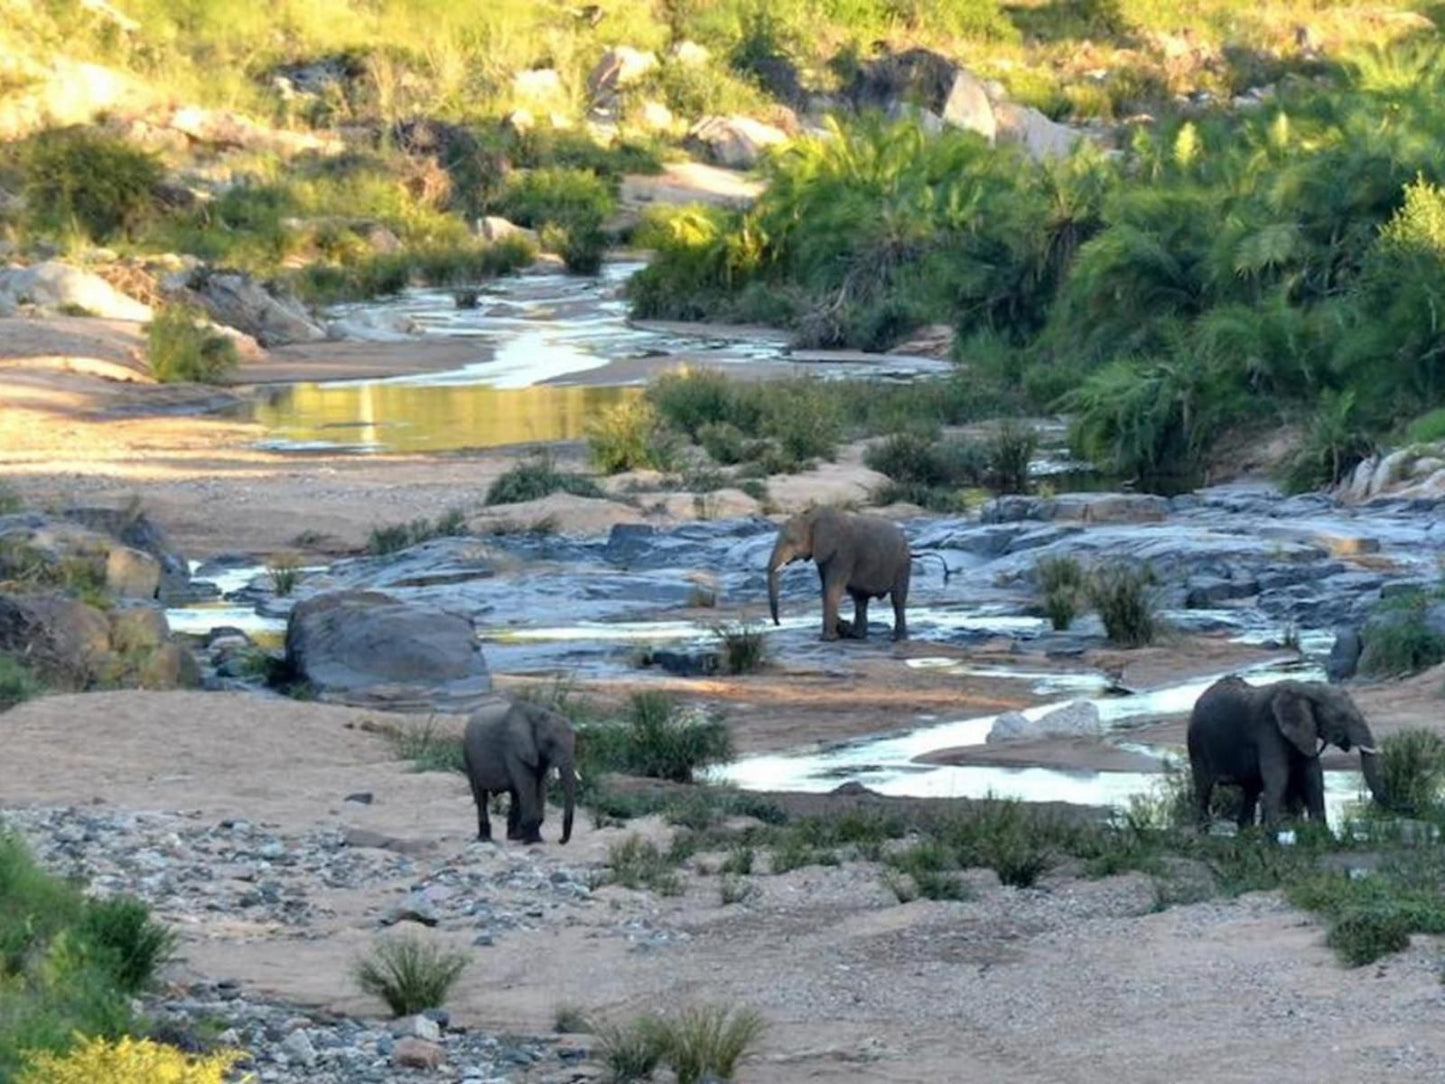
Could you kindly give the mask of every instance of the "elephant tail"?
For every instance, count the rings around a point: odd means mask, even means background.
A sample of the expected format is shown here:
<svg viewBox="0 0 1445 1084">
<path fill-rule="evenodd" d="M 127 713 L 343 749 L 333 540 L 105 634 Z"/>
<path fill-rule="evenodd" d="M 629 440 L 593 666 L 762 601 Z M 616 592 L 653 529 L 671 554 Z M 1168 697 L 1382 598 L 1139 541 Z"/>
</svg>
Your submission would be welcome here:
<svg viewBox="0 0 1445 1084">
<path fill-rule="evenodd" d="M 950 569 L 942 555 L 931 551 L 924 552 L 910 552 L 910 556 L 915 560 L 922 561 L 926 558 L 931 558 L 938 561 L 943 569 L 944 583 L 947 584 L 952 574 L 962 569 Z"/>
</svg>

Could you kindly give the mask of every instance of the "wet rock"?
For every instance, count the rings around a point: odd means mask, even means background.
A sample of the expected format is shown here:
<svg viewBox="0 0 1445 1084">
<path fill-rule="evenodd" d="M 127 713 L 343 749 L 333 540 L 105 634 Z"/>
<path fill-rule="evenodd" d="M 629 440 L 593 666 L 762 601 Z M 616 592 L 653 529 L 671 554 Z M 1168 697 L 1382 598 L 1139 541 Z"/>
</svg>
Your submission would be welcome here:
<svg viewBox="0 0 1445 1084">
<path fill-rule="evenodd" d="M 1102 733 L 1102 726 L 1097 707 L 1089 701 L 1073 701 L 1034 720 L 1030 719 L 1021 712 L 1007 712 L 997 718 L 986 737 L 988 744 L 1011 740 L 1028 740 L 1050 737 L 1064 737 L 1097 736 Z"/>
<path fill-rule="evenodd" d="M 1335 683 L 1347 680 L 1356 674 L 1360 657 L 1363 651 L 1363 641 L 1358 629 L 1348 626 L 1342 626 L 1336 630 L 1335 639 L 1326 663 L 1326 674 L 1328 681 Z"/>
<path fill-rule="evenodd" d="M 106 587 L 119 598 L 144 599 L 153 599 L 158 596 L 161 579 L 161 569 L 158 560 L 143 552 L 123 545 L 116 545 L 107 553 L 105 569 Z"/>
<path fill-rule="evenodd" d="M 328 570 L 326 578 L 332 586 L 376 591 L 458 584 L 480 579 L 490 579 L 496 574 L 489 548 L 474 538 L 461 536 L 431 540 L 384 556 L 359 558 L 336 563 Z"/>
<path fill-rule="evenodd" d="M 151 319 L 152 311 L 149 306 L 121 293 L 97 274 L 74 267 L 58 260 L 49 260 L 27 267 L 0 269 L 0 304 L 13 310 L 22 305 L 32 305 L 44 311 L 55 312 L 64 307 L 78 307 L 90 315 L 107 319 L 143 322 Z"/>
<path fill-rule="evenodd" d="M 1149 494 L 1103 493 L 1080 493 L 1048 498 L 1021 496 L 1002 496 L 987 503 L 981 511 L 981 521 L 985 523 L 1004 523 L 1021 520 L 1075 520 L 1087 523 L 1142 523 L 1161 522 L 1167 517 L 1169 506 L 1166 498 Z"/>
<path fill-rule="evenodd" d="M 1251 578 L 1238 579 L 1204 576 L 1190 578 L 1186 585 L 1185 607 L 1192 609 L 1207 609 L 1231 600 L 1251 597 L 1259 593 L 1259 582 Z"/>
<path fill-rule="evenodd" d="M 752 169 L 758 165 L 768 149 L 786 143 L 789 137 L 783 130 L 746 116 L 736 115 L 727 117 L 713 116 L 704 118 L 692 126 L 685 143 L 697 153 L 719 165 L 735 169 Z"/>
<path fill-rule="evenodd" d="M 294 298 L 276 295 L 244 273 L 213 271 L 204 268 L 178 278 L 170 285 L 166 293 L 174 300 L 187 301 L 201 307 L 218 323 L 249 335 L 264 347 L 325 340 L 326 333 Z"/>
<path fill-rule="evenodd" d="M 444 1060 L 443 1050 L 434 1043 L 415 1038 L 407 1038 L 396 1043 L 391 1056 L 392 1065 L 399 1068 L 426 1070 L 437 1070 Z"/>
<path fill-rule="evenodd" d="M 682 676 L 705 676 L 718 673 L 721 668 L 721 657 L 715 652 L 703 651 L 689 652 L 669 650 L 655 650 L 648 655 L 648 662 L 668 672 Z"/>
<path fill-rule="evenodd" d="M 286 660 L 299 679 L 311 683 L 322 700 L 400 710 L 470 711 L 490 697 L 491 680 L 472 620 L 422 603 L 404 602 L 378 592 L 344 591 L 316 595 L 297 604 L 291 612 L 286 631 Z"/>
</svg>

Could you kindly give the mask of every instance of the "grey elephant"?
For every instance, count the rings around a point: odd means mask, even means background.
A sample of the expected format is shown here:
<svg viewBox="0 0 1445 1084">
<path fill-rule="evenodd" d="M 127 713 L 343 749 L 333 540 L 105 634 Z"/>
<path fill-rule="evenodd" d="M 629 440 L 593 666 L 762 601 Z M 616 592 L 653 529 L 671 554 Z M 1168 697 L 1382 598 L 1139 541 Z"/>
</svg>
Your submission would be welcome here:
<svg viewBox="0 0 1445 1084">
<path fill-rule="evenodd" d="M 1198 698 L 1190 714 L 1187 737 L 1198 823 L 1202 829 L 1208 826 L 1211 794 L 1216 783 L 1239 785 L 1244 795 L 1237 821 L 1242 828 L 1254 823 L 1257 802 L 1263 796 L 1263 822 L 1267 828 L 1277 824 L 1281 814 L 1303 808 L 1311 819 L 1325 821 L 1324 782 L 1319 756 L 1326 745 L 1359 749 L 1364 777 L 1376 803 L 1387 804 L 1377 749 L 1368 724 L 1344 689 L 1317 682 L 1286 681 L 1255 687 L 1233 674 L 1214 683 Z"/>
<path fill-rule="evenodd" d="M 837 640 L 841 634 L 866 639 L 868 600 L 890 595 L 894 612 L 893 640 L 907 639 L 905 609 L 911 571 L 911 555 L 906 537 L 897 525 L 880 517 L 846 512 L 829 506 L 804 511 L 788 520 L 781 528 L 768 563 L 770 612 L 777 625 L 780 569 L 793 561 L 811 559 L 816 563 L 821 581 L 823 610 L 822 640 Z M 844 591 L 854 599 L 855 615 L 851 630 L 839 623 L 838 610 Z"/>
<path fill-rule="evenodd" d="M 463 750 L 465 769 L 477 808 L 479 840 L 492 838 L 487 806 L 490 794 L 510 794 L 507 839 L 531 843 L 541 843 L 540 827 L 544 819 L 546 782 L 551 769 L 556 766 L 563 790 L 564 804 L 561 844 L 568 843 L 572 830 L 576 792 L 574 729 L 562 715 L 536 704 L 506 701 L 482 707 L 470 717 L 464 735 Z"/>
</svg>

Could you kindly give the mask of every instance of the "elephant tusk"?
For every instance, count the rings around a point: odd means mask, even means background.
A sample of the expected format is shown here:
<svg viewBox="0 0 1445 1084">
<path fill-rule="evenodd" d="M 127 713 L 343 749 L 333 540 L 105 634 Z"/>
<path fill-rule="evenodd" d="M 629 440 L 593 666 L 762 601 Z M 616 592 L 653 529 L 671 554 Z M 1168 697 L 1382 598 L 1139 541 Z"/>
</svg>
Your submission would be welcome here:
<svg viewBox="0 0 1445 1084">
<path fill-rule="evenodd" d="M 1379 751 L 1378 747 L 1366 746 L 1361 745 L 1356 747 L 1361 754 L 1378 755 Z"/>
</svg>

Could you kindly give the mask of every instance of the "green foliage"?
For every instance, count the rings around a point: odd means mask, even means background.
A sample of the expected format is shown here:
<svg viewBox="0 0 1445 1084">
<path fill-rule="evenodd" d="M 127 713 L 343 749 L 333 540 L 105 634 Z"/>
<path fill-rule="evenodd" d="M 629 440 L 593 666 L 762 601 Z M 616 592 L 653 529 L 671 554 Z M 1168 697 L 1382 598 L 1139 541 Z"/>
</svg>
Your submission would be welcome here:
<svg viewBox="0 0 1445 1084">
<path fill-rule="evenodd" d="M 0 653 L 0 712 L 37 695 L 39 688 L 39 684 L 29 668 L 23 661 L 7 653 Z"/>
<path fill-rule="evenodd" d="M 1411 925 L 1407 916 L 1398 911 L 1386 909 L 1363 909 L 1344 912 L 1331 923 L 1326 940 L 1345 962 L 1353 966 L 1361 966 L 1388 954 L 1404 950 L 1409 946 Z"/>
<path fill-rule="evenodd" d="M 488 505 L 520 503 L 540 499 L 554 492 L 564 492 L 583 497 L 600 498 L 605 494 L 588 476 L 559 470 L 550 454 L 543 453 L 531 457 L 510 468 L 494 481 L 488 490 L 484 502 Z"/>
<path fill-rule="evenodd" d="M 463 742 L 460 735 L 444 733 L 433 718 L 429 717 L 424 722 L 402 724 L 389 731 L 388 736 L 398 758 L 411 762 L 417 771 L 435 771 L 464 772 Z"/>
<path fill-rule="evenodd" d="M 1445 638 L 1430 625 L 1427 612 L 1433 600 L 1423 592 L 1415 592 L 1387 600 L 1378 607 L 1363 631 L 1364 649 L 1360 657 L 1359 668 L 1361 674 L 1372 677 L 1401 677 L 1417 673 L 1445 661 Z"/>
<path fill-rule="evenodd" d="M 1338 483 L 1375 449 L 1374 443 L 1359 417 L 1353 390 L 1337 394 L 1328 391 L 1322 394 L 1310 418 L 1303 445 L 1286 465 L 1284 487 L 1290 493 L 1305 492 Z"/>
<path fill-rule="evenodd" d="M 606 243 L 604 224 L 616 208 L 616 200 L 611 187 L 595 173 L 586 169 L 542 168 L 515 175 L 502 195 L 497 211 L 518 224 L 542 231 L 544 246 L 561 254 L 569 270 L 582 274 L 594 274 L 600 266 Z"/>
<path fill-rule="evenodd" d="M 466 966 L 468 960 L 461 954 L 442 950 L 436 945 L 413 936 L 401 936 L 378 941 L 369 956 L 355 962 L 352 974 L 362 992 L 381 999 L 387 1004 L 394 1016 L 400 1017 L 443 1006 L 448 994 Z"/>
<path fill-rule="evenodd" d="M 1120 564 L 1098 567 L 1091 572 L 1087 587 L 1088 598 L 1103 622 L 1110 643 L 1124 647 L 1141 647 L 1153 643 L 1162 630 L 1156 612 L 1158 606 L 1152 570 Z"/>
<path fill-rule="evenodd" d="M 96 242 L 132 236 L 157 212 L 153 191 L 162 178 L 162 169 L 155 156 L 132 147 L 123 140 L 80 127 L 45 131 L 20 148 L 20 165 L 25 181 L 25 212 L 31 229 L 44 233 L 80 233 Z"/>
<path fill-rule="evenodd" d="M 410 285 L 449 287 L 482 281 L 514 271 L 532 262 L 537 254 L 532 243 L 522 237 L 515 237 L 485 245 L 469 241 L 426 244 L 399 252 L 370 254 L 336 263 L 312 263 L 287 278 L 288 283 L 302 299 L 317 305 L 367 299 L 399 293 Z"/>
<path fill-rule="evenodd" d="M 159 970 L 173 955 L 177 940 L 173 931 L 151 919 L 148 907 L 139 900 L 127 896 L 87 901 L 76 928 L 78 941 L 92 948 L 97 959 L 123 993 L 136 994 L 146 990 L 154 981 Z"/>
<path fill-rule="evenodd" d="M 678 1084 L 697 1084 L 706 1078 L 726 1080 L 734 1079 L 737 1062 L 756 1044 L 766 1030 L 762 1018 L 752 1011 L 744 1009 L 734 1010 L 719 1006 L 696 1006 L 683 1009 L 673 1018 L 663 1019 L 664 1050 L 663 1059 L 673 1071 Z"/>
<path fill-rule="evenodd" d="M 184 305 L 168 305 L 161 308 L 147 326 L 147 356 L 152 375 L 161 383 L 184 382 L 215 383 L 235 370 L 239 363 L 238 353 L 233 339 L 214 330 L 199 311 Z"/>
<path fill-rule="evenodd" d="M 244 1056 L 238 1051 L 224 1051 L 202 1055 L 189 1054 L 173 1046 L 144 1039 L 121 1038 L 116 1039 L 94 1038 L 77 1043 L 76 1048 L 64 1054 L 39 1052 L 29 1059 L 16 1084 L 225 1084 L 234 1066 Z"/>
<path fill-rule="evenodd" d="M 658 412 L 651 402 L 644 398 L 628 398 L 608 408 L 587 427 L 587 437 L 593 465 L 606 474 L 645 469 L 664 471 L 676 468 L 679 457 L 679 449 L 674 435 L 663 427 Z"/>
<path fill-rule="evenodd" d="M 463 536 L 468 534 L 465 511 L 459 508 L 451 508 L 435 521 L 425 517 L 419 518 L 408 523 L 390 525 L 374 528 L 369 535 L 367 549 L 370 554 L 379 556 L 396 552 L 438 538 Z"/>
<path fill-rule="evenodd" d="M 273 556 L 267 563 L 267 569 L 274 593 L 279 597 L 290 597 L 300 577 L 300 557 L 293 553 L 281 553 Z"/>
<path fill-rule="evenodd" d="M 986 447 L 985 481 L 989 489 L 998 494 L 1026 494 L 1029 488 L 1030 464 L 1039 440 L 1033 430 L 1010 421 L 1005 421 L 989 441 Z"/>
<path fill-rule="evenodd" d="M 570 1003 L 561 1003 L 554 1009 L 554 1031 L 560 1034 L 587 1034 L 592 1032 L 593 1028 L 584 1011 L 581 1007 Z"/>
<path fill-rule="evenodd" d="M 1087 580 L 1083 567 L 1076 558 L 1064 556 L 1042 558 L 1034 567 L 1034 581 L 1044 598 L 1044 608 L 1054 630 L 1068 629 L 1086 596 Z"/>
<path fill-rule="evenodd" d="M 666 1053 L 667 1037 L 660 1020 L 656 1016 L 646 1015 L 625 1024 L 609 1024 L 599 1027 L 597 1032 L 602 1060 L 608 1071 L 610 1084 L 623 1084 L 650 1079 Z"/>
<path fill-rule="evenodd" d="M 633 889 L 650 889 L 662 896 L 680 895 L 684 889 L 674 867 L 674 862 L 652 842 L 634 834 L 610 847 L 608 852 L 609 882 Z"/>
<path fill-rule="evenodd" d="M 1385 792 L 1392 807 L 1415 817 L 1425 816 L 1438 809 L 1445 780 L 1445 740 L 1432 731 L 1414 727 L 1385 737 L 1380 744 L 1380 768 Z"/>
<path fill-rule="evenodd" d="M 763 668 L 767 661 L 767 643 L 765 634 L 761 629 L 745 624 L 732 626 L 720 625 L 713 629 L 721 648 L 726 672 L 735 675 L 753 673 Z"/>
<path fill-rule="evenodd" d="M 1405 439 L 1412 443 L 1434 443 L 1445 439 L 1445 406 L 1428 412 L 1412 421 L 1405 429 Z"/>
<path fill-rule="evenodd" d="M 584 725 L 578 732 L 579 772 L 588 780 L 608 771 L 689 783 L 698 771 L 715 764 L 727 763 L 732 757 L 731 735 L 725 721 L 679 708 L 669 695 L 657 692 L 633 693 L 625 719 Z"/>
<path fill-rule="evenodd" d="M 713 460 L 723 465 L 735 465 L 747 458 L 748 448 L 747 436 L 735 424 L 725 421 L 704 423 L 696 431 L 696 439 Z"/>
</svg>

